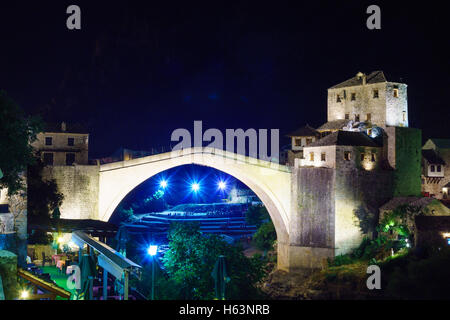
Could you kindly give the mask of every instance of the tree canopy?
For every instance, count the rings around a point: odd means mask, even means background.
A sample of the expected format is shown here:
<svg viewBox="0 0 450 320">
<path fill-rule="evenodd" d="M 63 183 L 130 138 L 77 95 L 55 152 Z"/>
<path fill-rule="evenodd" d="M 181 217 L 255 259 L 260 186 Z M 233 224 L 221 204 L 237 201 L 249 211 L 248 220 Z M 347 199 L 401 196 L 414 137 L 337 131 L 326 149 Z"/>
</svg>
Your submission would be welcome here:
<svg viewBox="0 0 450 320">
<path fill-rule="evenodd" d="M 4 176 L 0 179 L 0 188 L 7 188 L 10 195 L 14 194 L 24 187 L 21 173 L 25 171 L 28 165 L 34 163 L 33 151 L 31 144 L 36 138 L 37 133 L 41 131 L 43 126 L 39 118 L 31 117 L 27 117 L 22 110 L 4 91 L 0 91 L 0 167 Z"/>
</svg>

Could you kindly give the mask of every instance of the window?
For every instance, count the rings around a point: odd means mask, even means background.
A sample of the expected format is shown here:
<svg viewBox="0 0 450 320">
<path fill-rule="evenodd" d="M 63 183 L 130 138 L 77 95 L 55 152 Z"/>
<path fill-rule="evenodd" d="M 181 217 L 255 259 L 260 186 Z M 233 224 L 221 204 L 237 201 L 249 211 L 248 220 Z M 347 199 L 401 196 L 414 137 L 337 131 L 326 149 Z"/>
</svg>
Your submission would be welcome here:
<svg viewBox="0 0 450 320">
<path fill-rule="evenodd" d="M 321 153 L 321 161 L 326 161 L 326 153 Z"/>
<path fill-rule="evenodd" d="M 437 165 L 437 172 L 441 172 L 441 165 Z"/>
<path fill-rule="evenodd" d="M 339 102 L 337 103 L 341 102 L 341 98 L 339 94 L 337 94 L 337 97 L 336 102 Z"/>
<path fill-rule="evenodd" d="M 371 113 L 368 113 L 366 116 L 366 121 L 371 121 Z"/>
<path fill-rule="evenodd" d="M 310 154 L 310 161 L 314 161 L 314 154 L 312 151 Z"/>
<path fill-rule="evenodd" d="M 435 172 L 435 167 L 436 166 L 432 165 L 430 167 L 431 172 Z"/>
<path fill-rule="evenodd" d="M 372 129 L 368 129 L 367 132 L 367 133 L 370 137 L 372 134 Z"/>
<path fill-rule="evenodd" d="M 347 112 L 345 115 L 345 120 L 349 120 L 349 116 L 350 116 Z"/>
<path fill-rule="evenodd" d="M 74 138 L 68 138 L 68 146 L 74 146 Z"/>
<path fill-rule="evenodd" d="M 306 145 L 308 145 L 312 143 L 312 138 L 307 138 L 306 141 Z"/>
<path fill-rule="evenodd" d="M 380 90 L 377 89 L 373 90 L 373 98 L 379 98 L 379 91 Z"/>
<path fill-rule="evenodd" d="M 53 153 L 44 153 L 43 156 L 43 160 L 45 165 L 53 165 Z"/>
<path fill-rule="evenodd" d="M 351 160 L 351 152 L 349 151 L 345 151 L 344 154 L 344 160 L 349 161 Z"/>
<path fill-rule="evenodd" d="M 50 146 L 52 145 L 52 137 L 46 137 L 45 140 L 45 145 Z"/>
<path fill-rule="evenodd" d="M 301 138 L 295 138 L 294 143 L 295 146 L 301 146 Z"/>
<path fill-rule="evenodd" d="M 72 166 L 75 161 L 75 154 L 73 153 L 66 153 L 66 165 L 70 166 L 71 164 Z"/>
<path fill-rule="evenodd" d="M 351 93 L 351 101 L 355 101 L 356 99 L 356 93 Z"/>
<path fill-rule="evenodd" d="M 356 115 L 355 116 L 355 122 L 360 122 L 360 115 L 358 114 Z"/>
<path fill-rule="evenodd" d="M 375 153 L 371 153 L 371 162 L 375 162 L 376 160 L 376 154 Z"/>
<path fill-rule="evenodd" d="M 406 121 L 406 111 L 403 111 L 403 121 Z"/>
<path fill-rule="evenodd" d="M 360 160 L 363 161 L 364 161 L 365 157 L 365 153 L 361 153 L 360 156 Z"/>
<path fill-rule="evenodd" d="M 394 89 L 393 92 L 393 96 L 394 98 L 398 98 L 399 96 L 399 90 L 398 89 Z"/>
</svg>

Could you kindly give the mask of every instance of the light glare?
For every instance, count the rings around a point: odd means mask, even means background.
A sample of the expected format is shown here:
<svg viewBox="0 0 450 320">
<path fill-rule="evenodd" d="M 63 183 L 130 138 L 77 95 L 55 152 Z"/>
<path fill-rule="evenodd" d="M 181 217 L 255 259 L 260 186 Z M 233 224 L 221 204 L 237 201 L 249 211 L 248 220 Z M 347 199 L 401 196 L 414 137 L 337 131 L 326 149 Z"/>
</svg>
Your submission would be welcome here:
<svg viewBox="0 0 450 320">
<path fill-rule="evenodd" d="M 150 245 L 147 251 L 150 256 L 154 256 L 156 255 L 158 246 L 156 245 Z"/>
<path fill-rule="evenodd" d="M 195 192 L 199 191 L 200 187 L 199 183 L 194 183 L 191 185 L 191 189 Z"/>
</svg>

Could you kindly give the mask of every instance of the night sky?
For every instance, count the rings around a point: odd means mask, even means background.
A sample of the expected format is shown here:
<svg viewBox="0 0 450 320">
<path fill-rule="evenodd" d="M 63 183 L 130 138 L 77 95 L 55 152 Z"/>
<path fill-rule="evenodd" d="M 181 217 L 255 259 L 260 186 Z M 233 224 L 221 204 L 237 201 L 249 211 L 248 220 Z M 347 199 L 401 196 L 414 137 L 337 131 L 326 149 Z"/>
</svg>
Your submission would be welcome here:
<svg viewBox="0 0 450 320">
<path fill-rule="evenodd" d="M 424 139 L 430 137 L 450 138 L 448 123 L 449 115 L 448 90 L 449 62 L 447 10 L 436 3 L 396 1 L 311 1 L 305 2 L 217 1 L 203 2 L 181 1 L 120 1 L 19 1 L 1 1 L 0 8 L 1 49 L 0 54 L 0 86 L 30 114 L 41 114 L 46 121 L 81 122 L 90 130 L 90 157 L 108 156 L 121 146 L 137 150 L 170 145 L 170 132 L 179 127 L 193 130 L 193 120 L 203 120 L 203 128 L 280 128 L 282 135 L 307 123 L 316 127 L 326 122 L 326 89 L 351 77 L 359 71 L 367 73 L 383 69 L 388 80 L 407 82 L 408 86 L 410 126 L 422 128 Z M 69 31 L 66 27 L 66 8 L 71 4 L 80 5 L 82 14 L 82 31 Z M 367 30 L 366 25 L 366 8 L 371 4 L 379 4 L 382 12 L 382 30 Z"/>
</svg>

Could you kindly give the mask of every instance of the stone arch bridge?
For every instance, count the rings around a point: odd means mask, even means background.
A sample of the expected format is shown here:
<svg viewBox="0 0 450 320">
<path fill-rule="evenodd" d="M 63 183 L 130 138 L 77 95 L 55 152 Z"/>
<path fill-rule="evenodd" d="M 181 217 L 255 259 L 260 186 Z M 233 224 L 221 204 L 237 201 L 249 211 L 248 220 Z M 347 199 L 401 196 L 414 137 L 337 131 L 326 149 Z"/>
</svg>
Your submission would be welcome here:
<svg viewBox="0 0 450 320">
<path fill-rule="evenodd" d="M 361 203 L 359 194 L 346 192 L 349 182 L 337 177 L 336 170 L 328 168 L 312 168 L 290 167 L 217 149 L 205 148 L 190 148 L 124 161 L 94 166 L 72 166 L 48 167 L 48 176 L 55 178 L 61 190 L 66 196 L 63 204 L 60 209 L 62 218 L 80 219 L 96 219 L 108 221 L 115 209 L 128 193 L 150 177 L 174 167 L 190 164 L 195 164 L 214 168 L 231 175 L 245 184 L 257 195 L 267 208 L 276 229 L 277 237 L 278 268 L 290 272 L 320 268 L 326 263 L 326 259 L 341 253 L 359 244 L 362 236 L 353 219 L 353 209 Z M 359 187 L 351 184 L 349 189 Z M 351 179 L 350 184 L 356 182 Z"/>
</svg>

